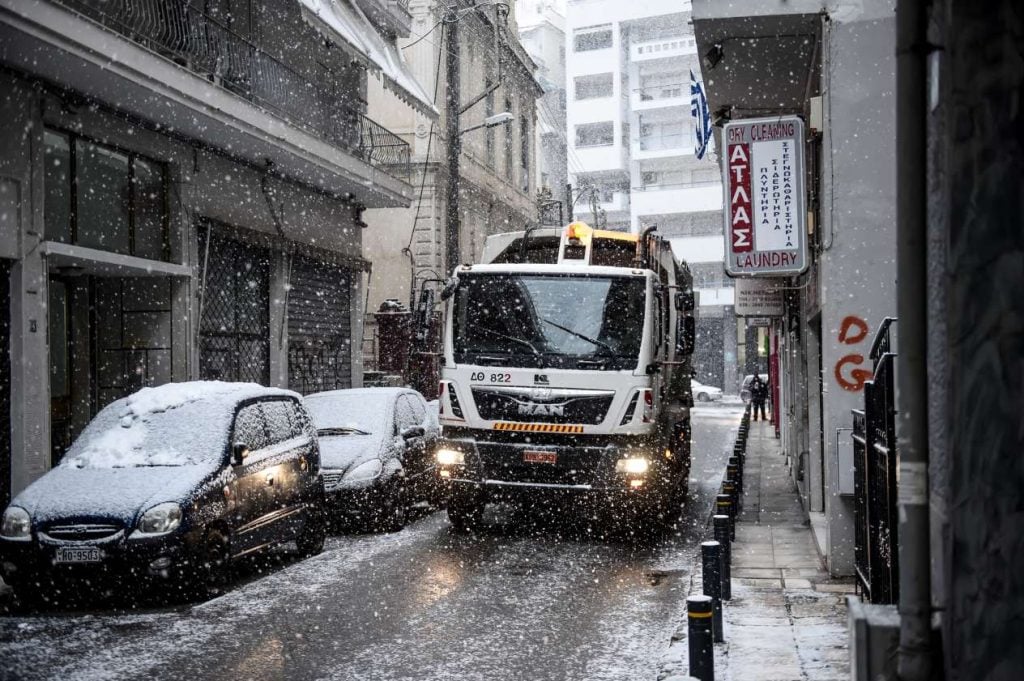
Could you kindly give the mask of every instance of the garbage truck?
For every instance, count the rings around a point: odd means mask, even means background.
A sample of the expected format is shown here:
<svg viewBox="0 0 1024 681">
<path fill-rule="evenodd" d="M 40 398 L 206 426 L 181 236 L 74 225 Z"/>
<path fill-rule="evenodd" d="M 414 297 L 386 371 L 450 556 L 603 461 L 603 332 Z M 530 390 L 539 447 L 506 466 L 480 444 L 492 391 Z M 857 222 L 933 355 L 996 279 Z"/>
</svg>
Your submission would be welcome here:
<svg viewBox="0 0 1024 681">
<path fill-rule="evenodd" d="M 691 456 L 690 408 L 696 301 L 689 267 L 674 256 L 670 244 L 650 228 L 638 234 L 596 229 L 577 221 L 564 228 L 544 228 L 494 235 L 487 240 L 482 263 L 458 266 L 442 292 L 444 313 L 439 409 L 442 437 L 436 452 L 436 469 L 447 496 L 447 512 L 454 529 L 476 530 L 488 502 L 541 500 L 567 506 L 583 505 L 602 524 L 621 521 L 651 528 L 666 527 L 685 501 Z"/>
</svg>

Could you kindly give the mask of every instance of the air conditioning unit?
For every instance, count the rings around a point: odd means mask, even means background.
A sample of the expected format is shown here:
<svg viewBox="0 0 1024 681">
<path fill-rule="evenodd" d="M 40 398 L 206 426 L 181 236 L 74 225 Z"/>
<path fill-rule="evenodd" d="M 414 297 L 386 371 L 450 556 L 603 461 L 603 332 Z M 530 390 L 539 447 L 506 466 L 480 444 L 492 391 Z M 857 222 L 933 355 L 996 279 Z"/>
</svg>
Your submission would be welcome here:
<svg viewBox="0 0 1024 681">
<path fill-rule="evenodd" d="M 850 641 L 851 679 L 855 681 L 880 681 L 896 679 L 896 659 L 899 640 L 900 619 L 896 605 L 865 604 L 857 596 L 849 596 L 847 600 Z"/>
</svg>

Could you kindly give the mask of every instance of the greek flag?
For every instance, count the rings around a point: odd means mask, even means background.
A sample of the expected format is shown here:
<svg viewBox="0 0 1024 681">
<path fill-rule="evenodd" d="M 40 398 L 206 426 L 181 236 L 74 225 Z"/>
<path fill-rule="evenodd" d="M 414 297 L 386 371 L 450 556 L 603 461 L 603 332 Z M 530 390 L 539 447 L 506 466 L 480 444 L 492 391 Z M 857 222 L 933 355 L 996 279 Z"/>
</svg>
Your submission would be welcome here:
<svg viewBox="0 0 1024 681">
<path fill-rule="evenodd" d="M 702 82 L 697 80 L 691 68 L 690 72 L 691 84 L 691 114 L 695 120 L 695 155 L 697 159 L 701 159 L 705 156 L 711 136 L 711 123 L 707 99 Z"/>
</svg>

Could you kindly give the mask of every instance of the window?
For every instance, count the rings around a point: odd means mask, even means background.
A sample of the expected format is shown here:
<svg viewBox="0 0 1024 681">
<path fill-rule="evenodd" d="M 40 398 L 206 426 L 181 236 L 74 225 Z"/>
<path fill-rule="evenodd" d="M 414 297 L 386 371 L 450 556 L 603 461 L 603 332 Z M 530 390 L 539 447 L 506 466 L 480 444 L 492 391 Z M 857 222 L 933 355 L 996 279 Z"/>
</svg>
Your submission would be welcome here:
<svg viewBox="0 0 1024 681">
<path fill-rule="evenodd" d="M 275 400 L 262 403 L 262 410 L 265 416 L 269 435 L 269 444 L 274 445 L 302 435 L 301 431 L 293 424 L 291 402 L 284 400 Z"/>
<path fill-rule="evenodd" d="M 575 100 L 581 100 L 595 98 L 611 97 L 613 94 L 613 73 L 600 74 L 581 76 L 574 78 L 574 84 Z"/>
<path fill-rule="evenodd" d="M 68 133 L 46 129 L 44 133 L 44 181 L 45 185 L 44 220 L 45 237 L 51 240 L 154 260 L 168 260 L 168 210 L 165 168 L 163 164 Z"/>
<path fill-rule="evenodd" d="M 514 126 L 510 123 L 505 126 L 505 173 L 506 179 L 510 181 L 513 179 L 514 159 Z M 506 96 L 505 103 L 505 111 L 510 113 L 514 111 L 511 99 Z"/>
<path fill-rule="evenodd" d="M 597 50 L 609 48 L 613 46 L 612 30 L 610 25 L 594 27 L 581 29 L 577 29 L 574 34 L 574 48 L 576 52 L 580 52 Z"/>
<path fill-rule="evenodd" d="M 395 433 L 400 434 L 408 428 L 420 424 L 416 422 L 416 417 L 408 396 L 404 395 L 400 395 L 396 400 L 395 415 Z"/>
<path fill-rule="evenodd" d="M 604 122 L 577 125 L 575 128 L 575 147 L 583 147 L 608 146 L 614 144 L 614 125 L 612 121 Z"/>
<path fill-rule="evenodd" d="M 244 443 L 250 451 L 256 451 L 267 447 L 269 443 L 264 417 L 259 403 L 252 403 L 241 408 L 236 416 L 232 444 Z"/>
<path fill-rule="evenodd" d="M 529 133 L 529 122 L 526 116 L 520 116 L 520 158 L 521 180 L 521 188 L 524 192 L 528 192 L 530 187 L 529 177 L 530 159 L 530 149 L 531 137 Z"/>
<path fill-rule="evenodd" d="M 485 128 L 485 156 L 487 165 L 494 169 L 495 161 L 495 130 L 490 127 Z M 495 111 L 495 92 L 490 90 L 493 85 L 490 79 L 485 81 L 485 86 L 488 91 L 485 101 L 485 116 L 490 117 L 494 115 Z"/>
</svg>

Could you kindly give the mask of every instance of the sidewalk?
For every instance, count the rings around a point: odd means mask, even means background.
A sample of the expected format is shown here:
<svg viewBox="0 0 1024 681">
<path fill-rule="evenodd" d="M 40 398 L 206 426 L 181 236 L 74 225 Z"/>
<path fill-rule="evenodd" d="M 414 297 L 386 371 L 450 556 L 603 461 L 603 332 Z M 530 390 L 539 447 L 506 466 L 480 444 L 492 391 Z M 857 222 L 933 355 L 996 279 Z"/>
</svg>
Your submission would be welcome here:
<svg viewBox="0 0 1024 681">
<path fill-rule="evenodd" d="M 723 603 L 725 642 L 715 645 L 715 679 L 721 681 L 844 681 L 850 677 L 845 595 L 854 591 L 852 580 L 831 580 L 820 561 L 809 526 L 770 423 L 751 422 L 744 475 L 744 504 L 736 528 L 736 539 L 732 546 L 732 599 Z M 675 681 L 687 678 L 688 658 L 686 612 L 679 613 L 679 626 L 663 664 L 658 679 Z M 690 594 L 702 594 L 700 554 L 691 565 Z"/>
</svg>

